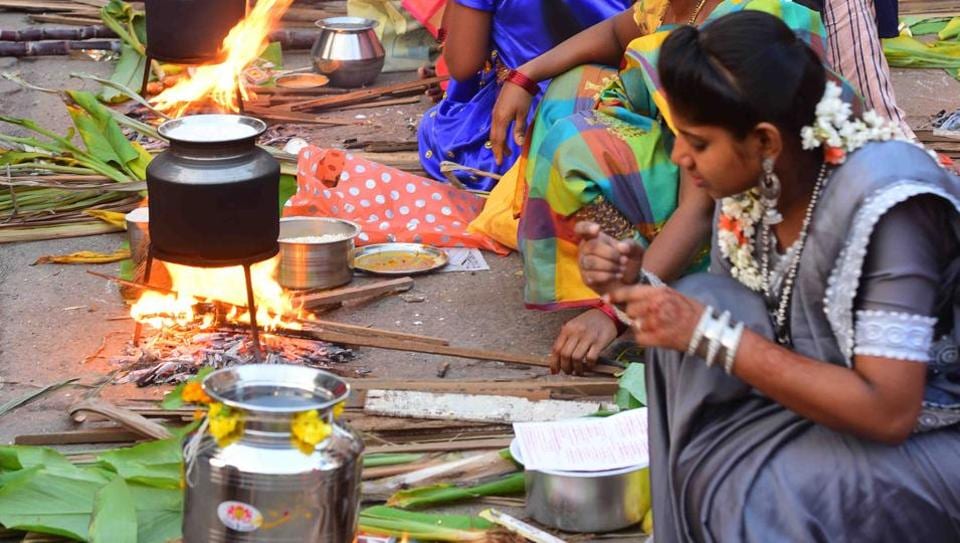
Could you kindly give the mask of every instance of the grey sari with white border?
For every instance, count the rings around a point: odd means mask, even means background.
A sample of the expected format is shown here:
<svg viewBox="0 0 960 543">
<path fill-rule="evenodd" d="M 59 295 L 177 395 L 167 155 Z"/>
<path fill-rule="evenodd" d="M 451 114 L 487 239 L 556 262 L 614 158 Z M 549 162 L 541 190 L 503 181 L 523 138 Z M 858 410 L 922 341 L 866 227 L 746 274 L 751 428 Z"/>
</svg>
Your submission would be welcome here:
<svg viewBox="0 0 960 543">
<path fill-rule="evenodd" d="M 655 541 L 659 543 L 679 541 L 960 541 L 960 430 L 955 424 L 960 391 L 956 362 L 957 317 L 960 258 L 945 269 L 936 310 L 938 342 L 929 370 L 926 401 L 917 432 L 899 446 L 884 445 L 836 432 L 793 413 L 719 368 L 707 368 L 701 359 L 662 349 L 648 350 L 647 377 Z M 853 364 L 855 302 L 871 235 L 882 216 L 898 204 L 919 195 L 935 195 L 960 213 L 960 181 L 944 172 L 924 151 L 906 143 L 890 142 L 865 146 L 832 174 L 817 206 L 800 263 L 790 315 L 790 329 L 794 350 L 812 358 L 848 367 Z M 681 291 L 717 308 L 726 309 L 753 330 L 772 338 L 769 311 L 762 297 L 731 278 L 725 261 L 715 250 L 712 273 L 688 277 L 674 285 Z M 960 239 L 960 214 L 951 214 L 952 231 L 942 233 Z"/>
</svg>

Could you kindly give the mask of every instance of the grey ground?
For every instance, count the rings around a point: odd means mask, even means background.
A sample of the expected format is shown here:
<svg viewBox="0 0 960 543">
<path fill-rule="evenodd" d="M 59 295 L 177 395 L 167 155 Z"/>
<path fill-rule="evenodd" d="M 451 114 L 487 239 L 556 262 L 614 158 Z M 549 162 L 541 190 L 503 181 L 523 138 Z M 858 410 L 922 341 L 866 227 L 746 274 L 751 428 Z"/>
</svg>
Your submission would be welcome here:
<svg viewBox="0 0 960 543">
<path fill-rule="evenodd" d="M 0 246 L 0 404 L 52 383 L 77 376 L 84 385 L 97 385 L 112 368 L 105 357 L 82 361 L 105 343 L 104 356 L 117 352 L 132 330 L 131 321 L 109 320 L 127 313 L 115 286 L 85 273 L 86 268 L 117 275 L 119 265 L 87 266 L 31 265 L 39 256 L 85 250 L 114 251 L 125 238 L 120 234 Z M 520 262 L 516 255 L 504 258 L 487 254 L 491 272 L 440 274 L 418 278 L 413 292 L 425 298 L 423 303 L 409 303 L 395 296 L 364 305 L 339 309 L 326 317 L 342 321 L 447 338 L 456 345 L 546 355 L 561 323 L 573 314 L 546 314 L 522 308 Z M 361 348 L 353 366 L 370 369 L 373 377 L 431 379 L 440 363 L 446 360 L 452 365 L 445 379 L 506 377 L 529 378 L 545 371 L 501 364 Z M 939 70 L 894 70 L 894 82 L 899 101 L 916 127 L 939 110 L 960 108 L 960 84 Z M 10 443 L 17 434 L 63 431 L 72 427 L 64 409 L 79 397 L 95 389 L 72 386 L 46 396 L 0 418 L 0 443 Z M 17 71 L 34 84 L 56 88 L 77 87 L 80 82 L 67 76 L 72 71 L 108 76 L 112 66 L 80 56 L 19 60 L 0 57 L 0 71 Z M 383 126 L 375 129 L 330 129 L 315 131 L 314 144 L 336 147 L 345 137 L 365 136 L 402 141 L 415 139 L 408 122 L 428 107 L 425 100 L 418 104 L 349 112 L 349 116 L 365 113 Z M 70 123 L 62 104 L 57 97 L 24 90 L 4 81 L 0 85 L 0 113 L 33 118 L 44 125 L 64 132 Z M 108 385 L 99 390 L 107 398 L 160 398 L 163 389 Z M 0 27 L 7 29 L 27 26 L 26 17 L 17 13 L 0 13 Z M 305 55 L 287 56 L 287 68 L 307 65 Z M 4 125 L 0 130 L 14 132 Z"/>
</svg>

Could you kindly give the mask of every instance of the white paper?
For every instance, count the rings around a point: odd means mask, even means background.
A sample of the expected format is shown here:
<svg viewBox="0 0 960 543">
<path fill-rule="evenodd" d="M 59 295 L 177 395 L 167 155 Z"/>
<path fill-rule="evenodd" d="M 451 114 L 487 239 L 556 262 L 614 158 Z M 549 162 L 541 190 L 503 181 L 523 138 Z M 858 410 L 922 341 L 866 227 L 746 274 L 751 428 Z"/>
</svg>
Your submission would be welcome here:
<svg viewBox="0 0 960 543">
<path fill-rule="evenodd" d="M 582 418 L 549 423 L 517 423 L 513 425 L 521 457 L 526 469 L 538 471 L 600 471 L 647 465 L 649 461 L 647 422 L 647 408 L 638 408 L 607 417 Z"/>
<path fill-rule="evenodd" d="M 446 272 L 485 271 L 490 269 L 480 249 L 460 248 L 445 248 L 444 250 L 448 256 L 448 264 L 439 271 Z"/>
</svg>

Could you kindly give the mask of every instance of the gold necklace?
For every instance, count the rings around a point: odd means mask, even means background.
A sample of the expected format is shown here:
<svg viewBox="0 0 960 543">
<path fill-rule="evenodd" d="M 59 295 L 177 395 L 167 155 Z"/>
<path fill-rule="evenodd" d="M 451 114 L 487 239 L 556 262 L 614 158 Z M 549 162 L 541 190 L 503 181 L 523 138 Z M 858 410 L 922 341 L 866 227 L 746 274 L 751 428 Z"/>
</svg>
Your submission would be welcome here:
<svg viewBox="0 0 960 543">
<path fill-rule="evenodd" d="M 706 0 L 700 0 L 689 20 L 687 25 L 694 26 L 699 15 L 706 3 Z"/>
</svg>

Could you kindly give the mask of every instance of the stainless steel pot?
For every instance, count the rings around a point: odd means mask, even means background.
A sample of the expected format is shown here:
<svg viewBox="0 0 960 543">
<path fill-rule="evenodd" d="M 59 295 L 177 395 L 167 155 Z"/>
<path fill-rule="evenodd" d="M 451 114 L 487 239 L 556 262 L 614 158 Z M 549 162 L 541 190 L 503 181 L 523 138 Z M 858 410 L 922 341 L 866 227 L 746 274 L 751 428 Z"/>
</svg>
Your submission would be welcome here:
<svg viewBox="0 0 960 543">
<path fill-rule="evenodd" d="M 568 532 L 585 533 L 601 533 L 619 530 L 639 523 L 650 506 L 649 471 L 648 466 L 635 466 L 616 470 L 593 472 L 547 471 L 525 471 L 526 500 L 526 513 L 541 524 Z M 511 446 L 511 453 L 518 462 L 523 463 L 516 446 Z"/>
<path fill-rule="evenodd" d="M 305 454 L 291 444 L 290 427 L 292 416 L 315 408 L 325 420 L 332 420 L 332 407 L 347 398 L 350 389 L 342 379 L 322 371 L 300 366 L 270 364 L 237 366 L 216 371 L 203 380 L 203 389 L 215 400 L 240 411 L 245 419 L 242 439 L 221 448 L 207 436 L 187 473 L 188 484 L 184 506 L 184 543 L 216 542 L 221 543 L 341 543 L 354 541 L 360 489 L 362 441 L 346 427 L 335 424 L 333 434 L 319 444 L 313 454 Z"/>
<path fill-rule="evenodd" d="M 316 24 L 321 30 L 312 49 L 311 55 L 315 71 L 328 77 L 333 86 L 351 88 L 364 86 L 373 82 L 382 70 L 385 59 L 385 51 L 374 29 L 378 25 L 376 21 L 358 17 L 336 17 L 320 20 Z"/>
<path fill-rule="evenodd" d="M 352 258 L 354 247 L 354 239 L 361 231 L 359 226 L 351 222 L 339 219 L 314 217 L 288 217 L 280 220 L 280 252 L 279 283 L 286 288 L 295 289 L 319 289 L 336 287 L 350 282 L 353 276 L 352 265 Z"/>
</svg>

